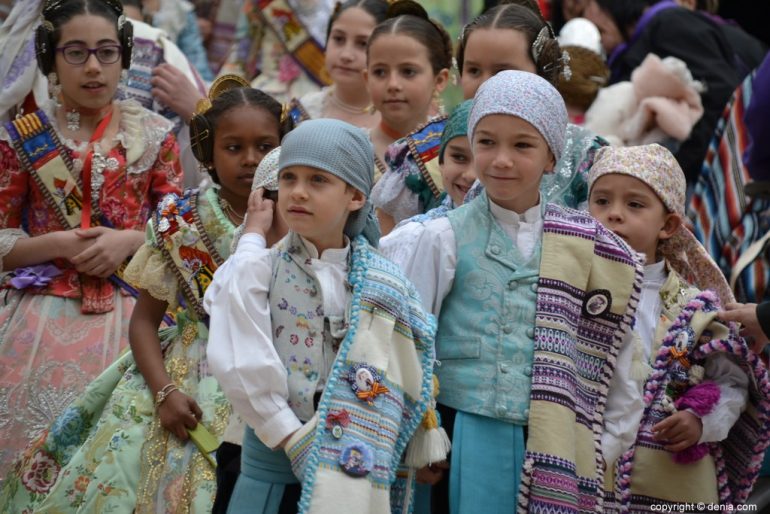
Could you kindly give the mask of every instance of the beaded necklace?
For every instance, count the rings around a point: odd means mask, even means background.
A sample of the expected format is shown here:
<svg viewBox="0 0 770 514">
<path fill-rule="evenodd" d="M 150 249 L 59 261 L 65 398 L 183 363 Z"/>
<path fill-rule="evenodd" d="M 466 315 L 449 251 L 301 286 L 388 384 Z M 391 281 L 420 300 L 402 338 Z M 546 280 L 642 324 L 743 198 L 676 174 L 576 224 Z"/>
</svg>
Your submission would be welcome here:
<svg viewBox="0 0 770 514">
<path fill-rule="evenodd" d="M 344 112 L 354 115 L 359 115 L 366 114 L 370 115 L 374 113 L 374 108 L 371 102 L 363 108 L 352 105 L 342 101 L 335 93 L 335 88 L 330 88 L 327 93 L 326 97 L 335 107 Z"/>
<path fill-rule="evenodd" d="M 244 221 L 245 217 L 245 213 L 242 215 L 238 214 L 229 202 L 220 195 L 218 195 L 218 201 L 221 208 L 224 214 L 236 225 L 240 225 Z"/>
</svg>

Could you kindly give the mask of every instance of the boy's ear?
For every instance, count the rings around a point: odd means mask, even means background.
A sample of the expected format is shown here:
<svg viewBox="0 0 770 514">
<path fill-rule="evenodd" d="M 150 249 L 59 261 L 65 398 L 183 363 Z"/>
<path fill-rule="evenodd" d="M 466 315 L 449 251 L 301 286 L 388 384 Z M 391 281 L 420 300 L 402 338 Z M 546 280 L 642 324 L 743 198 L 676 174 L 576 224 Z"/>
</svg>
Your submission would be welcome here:
<svg viewBox="0 0 770 514">
<path fill-rule="evenodd" d="M 348 204 L 348 209 L 351 213 L 360 209 L 366 204 L 367 198 L 364 193 L 357 189 L 351 187 L 353 194 Z"/>
<path fill-rule="evenodd" d="M 546 173 L 550 173 L 554 171 L 556 164 L 556 160 L 554 155 L 549 149 L 549 159 L 548 163 L 544 169 L 545 174 Z"/>
<path fill-rule="evenodd" d="M 659 234 L 659 240 L 666 240 L 672 237 L 679 229 L 682 226 L 683 222 L 681 215 L 674 213 L 668 213 L 665 219 L 664 224 L 661 228 Z"/>
</svg>

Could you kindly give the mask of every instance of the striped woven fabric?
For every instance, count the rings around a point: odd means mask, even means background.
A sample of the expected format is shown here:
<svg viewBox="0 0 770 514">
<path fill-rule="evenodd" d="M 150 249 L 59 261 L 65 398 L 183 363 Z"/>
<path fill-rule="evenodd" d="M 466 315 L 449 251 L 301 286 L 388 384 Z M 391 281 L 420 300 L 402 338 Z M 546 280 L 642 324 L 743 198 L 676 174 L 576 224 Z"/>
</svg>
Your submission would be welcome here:
<svg viewBox="0 0 770 514">
<path fill-rule="evenodd" d="M 602 511 L 603 460 L 601 453 L 601 437 L 606 398 L 618 351 L 624 335 L 630 328 L 639 298 L 642 270 L 638 257 L 623 241 L 585 213 L 549 204 L 544 218 L 543 243 L 536 313 L 535 346 L 529 419 L 529 435 L 519 495 L 518 512 L 581 513 Z"/>
<path fill-rule="evenodd" d="M 349 327 L 337 353 L 315 416 L 287 445 L 287 454 L 297 475 L 302 477 L 302 495 L 299 505 L 299 513 L 328 514 L 339 512 L 341 504 L 351 512 L 388 512 L 390 501 L 410 513 L 414 476 L 400 472 L 401 458 L 432 400 L 432 372 L 435 355 L 434 349 L 435 319 L 425 311 L 413 285 L 405 279 L 399 269 L 368 244 L 362 235 L 351 243 L 352 254 L 348 279 L 353 294 L 349 309 Z M 309 255 L 294 232 L 276 246 L 274 276 L 285 277 L 284 270 L 299 275 L 303 268 L 298 263 L 309 261 Z M 350 367 L 364 363 L 379 374 L 384 391 L 371 401 L 363 401 L 352 389 L 348 379 Z M 351 479 L 340 464 L 340 458 L 352 444 L 362 444 L 372 451 L 372 466 L 367 475 Z M 344 412 L 349 421 L 341 437 L 334 435 L 329 418 Z M 290 288 L 299 282 L 288 280 Z M 280 292 L 271 288 L 271 295 Z"/>
<path fill-rule="evenodd" d="M 690 288 L 677 306 L 680 310 L 665 334 L 656 356 L 652 373 L 645 385 L 645 410 L 634 447 L 621 457 L 616 468 L 615 494 L 607 492 L 603 511 L 609 513 L 644 513 L 668 504 L 675 512 L 678 505 L 702 503 L 729 506 L 745 503 L 757 477 L 770 436 L 768 425 L 770 418 L 770 385 L 766 368 L 738 335 L 734 326 L 726 326 L 714 320 L 720 304 L 712 291 L 701 292 Z M 708 454 L 699 460 L 684 464 L 675 462 L 662 443 L 655 439 L 652 427 L 670 415 L 664 403 L 676 381 L 681 379 L 682 368 L 676 360 L 670 358 L 672 348 L 681 346 L 686 340 L 687 362 L 703 366 L 707 356 L 720 352 L 730 353 L 750 377 L 748 404 L 724 441 L 709 444 Z M 676 283 L 675 290 L 683 287 Z"/>
<path fill-rule="evenodd" d="M 746 198 L 743 186 L 751 179 L 742 159 L 743 154 L 748 144 L 748 138 L 743 120 L 744 112 L 752 97 L 753 75 L 749 75 L 734 93 L 724 112 L 715 132 L 688 208 L 688 214 L 694 234 L 704 246 L 726 276 L 730 277 L 737 261 L 750 245 L 765 235 L 770 225 L 770 200 Z M 735 295 L 739 302 L 758 302 L 767 298 L 770 273 L 767 257 L 764 252 L 742 272 L 735 286 Z"/>
</svg>

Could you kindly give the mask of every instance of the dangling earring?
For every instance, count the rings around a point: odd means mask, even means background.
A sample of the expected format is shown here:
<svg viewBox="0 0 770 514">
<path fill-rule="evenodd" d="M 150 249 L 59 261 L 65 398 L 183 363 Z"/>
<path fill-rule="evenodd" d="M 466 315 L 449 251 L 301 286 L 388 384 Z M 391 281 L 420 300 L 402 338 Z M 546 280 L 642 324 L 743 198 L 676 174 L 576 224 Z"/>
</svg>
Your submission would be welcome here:
<svg viewBox="0 0 770 514">
<path fill-rule="evenodd" d="M 434 89 L 432 102 L 436 110 L 440 116 L 445 115 L 445 106 L 443 101 L 438 90 Z"/>
<path fill-rule="evenodd" d="M 76 132 L 80 129 L 80 112 L 73 108 L 72 110 L 65 113 L 65 117 L 67 125 L 67 129 L 71 131 Z"/>
<path fill-rule="evenodd" d="M 58 81 L 58 76 L 56 72 L 52 72 L 48 74 L 48 91 L 49 97 L 57 100 L 62 90 L 61 86 Z"/>
</svg>

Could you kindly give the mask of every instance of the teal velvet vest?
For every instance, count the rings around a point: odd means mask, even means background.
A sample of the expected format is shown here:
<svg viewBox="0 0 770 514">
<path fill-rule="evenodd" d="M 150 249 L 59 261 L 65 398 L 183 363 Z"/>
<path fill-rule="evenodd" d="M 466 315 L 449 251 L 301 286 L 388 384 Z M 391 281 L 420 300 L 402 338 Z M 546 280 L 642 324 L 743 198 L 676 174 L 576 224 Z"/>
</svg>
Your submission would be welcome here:
<svg viewBox="0 0 770 514">
<path fill-rule="evenodd" d="M 457 248 L 457 263 L 453 288 L 443 302 L 436 340 L 437 358 L 441 363 L 436 369 L 440 384 L 439 402 L 455 409 L 518 424 L 526 424 L 528 420 L 532 369 L 536 295 L 540 258 L 540 242 L 530 258 L 525 260 L 513 242 L 490 213 L 487 194 L 483 193 L 468 205 L 449 212 L 448 217 L 455 235 Z"/>
</svg>

